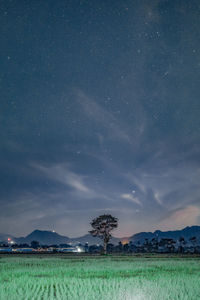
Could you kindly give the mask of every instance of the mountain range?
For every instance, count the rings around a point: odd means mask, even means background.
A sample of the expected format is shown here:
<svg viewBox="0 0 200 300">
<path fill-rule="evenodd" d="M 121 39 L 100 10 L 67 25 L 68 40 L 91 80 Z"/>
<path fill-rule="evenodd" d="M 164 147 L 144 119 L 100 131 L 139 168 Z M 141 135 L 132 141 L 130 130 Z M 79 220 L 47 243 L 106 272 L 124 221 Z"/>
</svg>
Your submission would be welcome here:
<svg viewBox="0 0 200 300">
<path fill-rule="evenodd" d="M 5 234 L 0 234 L 0 242 L 7 242 L 9 238 L 16 243 L 19 244 L 25 243 L 30 244 L 32 240 L 37 241 L 41 244 L 45 245 L 60 244 L 76 244 L 80 243 L 83 244 L 88 243 L 89 245 L 94 244 L 101 244 L 102 241 L 98 237 L 93 237 L 89 234 L 76 238 L 70 238 L 66 236 L 61 235 L 53 231 L 35 230 L 25 237 L 21 237 L 17 238 L 11 235 Z M 120 238 L 114 237 L 109 241 L 116 245 L 121 241 L 122 243 L 131 241 L 134 243 L 141 242 L 141 243 L 145 241 L 145 239 L 152 240 L 150 239 L 157 238 L 159 239 L 164 238 L 171 238 L 177 241 L 180 237 L 184 237 L 187 240 L 195 235 L 199 241 L 200 239 L 200 226 L 193 226 L 187 227 L 181 230 L 169 231 L 163 231 L 157 230 L 153 232 L 143 232 L 135 234 L 129 237 Z"/>
</svg>

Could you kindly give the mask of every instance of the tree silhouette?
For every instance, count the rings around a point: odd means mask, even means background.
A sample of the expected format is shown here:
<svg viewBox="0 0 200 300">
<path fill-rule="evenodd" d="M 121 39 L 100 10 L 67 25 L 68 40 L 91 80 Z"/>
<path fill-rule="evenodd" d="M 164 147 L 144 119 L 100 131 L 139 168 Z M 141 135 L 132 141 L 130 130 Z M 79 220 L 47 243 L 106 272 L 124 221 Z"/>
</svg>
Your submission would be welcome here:
<svg viewBox="0 0 200 300">
<path fill-rule="evenodd" d="M 197 242 L 197 238 L 198 237 L 194 236 L 189 239 L 192 244 L 194 249 L 194 254 L 196 251 Z"/>
<path fill-rule="evenodd" d="M 113 215 L 109 215 L 103 214 L 105 215 L 100 215 L 100 216 L 96 218 L 90 223 L 93 229 L 90 231 L 89 232 L 92 236 L 101 238 L 103 240 L 104 246 L 104 254 L 108 253 L 107 252 L 107 245 L 111 237 L 112 237 L 110 232 L 118 226 L 118 219 L 112 216 Z"/>
<path fill-rule="evenodd" d="M 35 249 L 37 249 L 39 246 L 39 242 L 34 240 L 34 241 L 31 242 L 31 247 Z"/>
<path fill-rule="evenodd" d="M 178 249 L 178 252 L 183 253 L 184 251 L 184 246 L 186 242 L 185 241 L 184 237 L 181 236 L 179 239 L 179 243 L 180 245 Z"/>
</svg>

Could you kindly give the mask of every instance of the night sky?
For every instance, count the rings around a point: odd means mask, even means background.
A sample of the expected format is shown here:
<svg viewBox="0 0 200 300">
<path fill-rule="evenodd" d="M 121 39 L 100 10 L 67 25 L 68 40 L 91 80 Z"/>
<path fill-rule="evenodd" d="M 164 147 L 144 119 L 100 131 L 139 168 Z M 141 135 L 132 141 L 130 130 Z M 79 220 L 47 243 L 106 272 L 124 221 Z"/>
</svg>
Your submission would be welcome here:
<svg viewBox="0 0 200 300">
<path fill-rule="evenodd" d="M 192 225 L 200 225 L 200 37 L 200 0 L 64 0 L 28 1 L 2 0 L 0 4 L 0 91 L 0 232 L 18 236 L 27 234 L 36 229 L 52 230 L 71 237 L 86 234 L 90 228 L 89 221 L 101 214 L 108 213 L 119 218 L 119 229 L 115 232 L 115 236 L 126 236 L 143 231 L 178 229 Z"/>
</svg>

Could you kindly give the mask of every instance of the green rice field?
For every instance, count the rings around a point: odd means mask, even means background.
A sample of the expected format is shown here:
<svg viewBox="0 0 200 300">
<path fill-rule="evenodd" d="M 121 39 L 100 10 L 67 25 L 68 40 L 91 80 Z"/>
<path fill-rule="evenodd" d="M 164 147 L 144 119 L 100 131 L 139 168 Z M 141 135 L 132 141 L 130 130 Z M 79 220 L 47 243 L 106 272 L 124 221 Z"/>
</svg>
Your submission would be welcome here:
<svg viewBox="0 0 200 300">
<path fill-rule="evenodd" d="M 53 255 L 0 255 L 0 300 L 21 300 L 25 299 L 36 300 L 44 299 L 45 300 L 59 299 L 68 300 L 117 300 L 121 299 L 134 300 L 196 300 L 200 299 L 200 258 L 168 257 L 116 256 L 85 256 Z"/>
</svg>

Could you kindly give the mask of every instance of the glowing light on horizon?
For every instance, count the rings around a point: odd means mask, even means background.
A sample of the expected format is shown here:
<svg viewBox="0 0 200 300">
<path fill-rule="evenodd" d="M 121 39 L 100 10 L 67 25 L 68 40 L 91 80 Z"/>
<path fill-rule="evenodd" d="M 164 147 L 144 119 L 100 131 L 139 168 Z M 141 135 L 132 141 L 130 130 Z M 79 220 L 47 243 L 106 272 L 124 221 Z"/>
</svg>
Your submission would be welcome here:
<svg viewBox="0 0 200 300">
<path fill-rule="evenodd" d="M 79 253 L 82 252 L 84 251 L 79 247 L 77 247 L 77 251 L 75 251 Z"/>
</svg>

